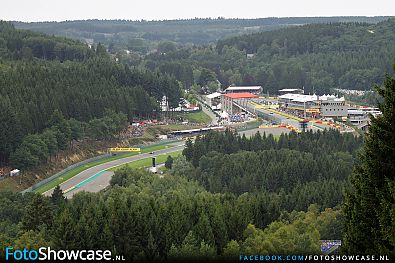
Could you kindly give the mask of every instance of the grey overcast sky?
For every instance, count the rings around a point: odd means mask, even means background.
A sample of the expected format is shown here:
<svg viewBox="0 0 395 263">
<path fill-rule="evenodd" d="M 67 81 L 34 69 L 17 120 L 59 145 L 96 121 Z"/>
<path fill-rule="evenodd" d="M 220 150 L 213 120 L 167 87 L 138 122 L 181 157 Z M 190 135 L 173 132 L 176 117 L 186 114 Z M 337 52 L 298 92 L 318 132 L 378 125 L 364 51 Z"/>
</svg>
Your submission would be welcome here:
<svg viewBox="0 0 395 263">
<path fill-rule="evenodd" d="M 190 18 L 196 17 L 203 18 L 212 17 L 243 18 L 281 17 L 324 16 L 395 16 L 395 0 L 376 0 L 372 1 L 360 0 L 196 0 L 192 1 L 186 0 L 64 0 L 0 0 L 0 19 L 5 20 L 27 21 L 31 22 L 40 21 L 56 21 L 90 19 L 125 19 L 138 20 L 142 19 L 153 20 Z"/>
</svg>

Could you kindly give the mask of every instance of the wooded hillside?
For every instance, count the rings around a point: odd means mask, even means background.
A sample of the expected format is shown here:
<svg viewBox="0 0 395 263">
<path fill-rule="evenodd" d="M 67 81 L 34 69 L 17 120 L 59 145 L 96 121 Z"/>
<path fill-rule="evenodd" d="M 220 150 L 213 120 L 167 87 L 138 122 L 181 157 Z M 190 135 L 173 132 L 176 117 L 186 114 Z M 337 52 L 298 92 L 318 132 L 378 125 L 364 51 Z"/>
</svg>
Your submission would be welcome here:
<svg viewBox="0 0 395 263">
<path fill-rule="evenodd" d="M 47 36 L 43 34 L 22 30 L 15 30 L 11 24 L 4 22 L 0 22 L 0 120 L 2 127 L 0 134 L 0 162 L 7 162 L 10 155 L 28 134 L 39 133 L 50 126 L 49 120 L 56 109 L 67 119 L 73 118 L 77 120 L 87 122 L 94 118 L 103 117 L 106 109 L 124 113 L 130 118 L 134 116 L 148 116 L 158 109 L 157 101 L 162 99 L 164 95 L 168 96 L 170 105 L 177 105 L 181 94 L 180 87 L 175 79 L 164 74 L 152 72 L 135 70 L 114 61 L 102 45 L 91 48 L 80 42 L 62 38 Z"/>
</svg>

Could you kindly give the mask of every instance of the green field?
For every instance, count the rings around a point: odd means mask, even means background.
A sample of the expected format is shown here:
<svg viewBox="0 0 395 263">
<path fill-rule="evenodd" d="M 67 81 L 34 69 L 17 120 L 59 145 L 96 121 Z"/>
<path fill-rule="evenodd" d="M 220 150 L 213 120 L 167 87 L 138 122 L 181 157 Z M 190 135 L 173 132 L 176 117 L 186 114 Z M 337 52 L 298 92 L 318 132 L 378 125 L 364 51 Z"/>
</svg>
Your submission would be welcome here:
<svg viewBox="0 0 395 263">
<path fill-rule="evenodd" d="M 115 171 L 124 167 L 134 168 L 136 169 L 150 167 L 151 165 L 151 157 L 140 160 L 131 162 L 132 163 L 128 163 L 112 168 L 106 170 L 108 171 Z M 164 163 L 169 155 L 173 157 L 173 158 L 181 155 L 182 151 L 182 150 L 174 152 L 165 154 L 164 154 L 157 156 L 156 157 L 156 164 L 160 164 Z"/>
<path fill-rule="evenodd" d="M 78 167 L 67 172 L 63 175 L 51 181 L 46 184 L 39 187 L 33 190 L 35 192 L 39 193 L 43 193 L 70 179 L 83 171 L 95 166 L 98 165 L 115 160 L 140 154 L 137 152 L 134 152 L 130 153 L 112 156 L 95 161 Z M 175 142 L 171 142 L 166 144 L 150 146 L 142 149 L 140 153 L 145 153 L 153 151 L 155 151 L 167 148 L 169 143 L 170 144 Z"/>
<path fill-rule="evenodd" d="M 198 111 L 200 112 L 184 113 L 178 115 L 178 116 L 183 118 L 184 120 L 188 120 L 189 122 L 200 123 L 209 123 L 211 122 L 211 118 L 207 114 L 202 111 Z"/>
</svg>

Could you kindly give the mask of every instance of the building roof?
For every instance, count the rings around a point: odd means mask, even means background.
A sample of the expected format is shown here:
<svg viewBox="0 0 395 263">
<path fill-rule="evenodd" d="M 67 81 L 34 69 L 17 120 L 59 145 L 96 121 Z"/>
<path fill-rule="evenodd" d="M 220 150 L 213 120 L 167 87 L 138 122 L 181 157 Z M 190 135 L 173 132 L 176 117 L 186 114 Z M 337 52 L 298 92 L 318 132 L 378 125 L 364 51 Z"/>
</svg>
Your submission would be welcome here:
<svg viewBox="0 0 395 263">
<path fill-rule="evenodd" d="M 260 97 L 256 95 L 251 93 L 245 92 L 242 93 L 234 93 L 224 94 L 224 96 L 232 99 L 251 98 L 258 98 Z"/>
<path fill-rule="evenodd" d="M 302 89 L 283 89 L 279 90 L 279 92 L 289 92 L 302 91 Z"/>
<path fill-rule="evenodd" d="M 364 115 L 365 113 L 364 111 L 356 109 L 348 109 L 348 114 L 351 115 Z"/>
<path fill-rule="evenodd" d="M 260 86 L 231 86 L 229 87 L 224 91 L 244 90 L 259 90 L 263 88 Z"/>
<path fill-rule="evenodd" d="M 323 101 L 338 101 L 340 102 L 345 101 L 344 97 L 338 98 L 334 95 L 326 95 L 320 96 L 313 94 L 314 95 L 296 94 L 292 93 L 288 93 L 277 97 L 283 99 L 288 99 L 295 102 L 304 102 Z"/>
<path fill-rule="evenodd" d="M 210 94 L 206 96 L 207 98 L 211 99 L 221 96 L 221 93 L 216 92 L 211 94 Z"/>
<path fill-rule="evenodd" d="M 300 94 L 288 93 L 280 96 L 279 97 L 279 98 L 284 99 L 288 99 L 295 102 L 310 102 L 319 100 L 317 95 L 308 95 Z"/>
</svg>

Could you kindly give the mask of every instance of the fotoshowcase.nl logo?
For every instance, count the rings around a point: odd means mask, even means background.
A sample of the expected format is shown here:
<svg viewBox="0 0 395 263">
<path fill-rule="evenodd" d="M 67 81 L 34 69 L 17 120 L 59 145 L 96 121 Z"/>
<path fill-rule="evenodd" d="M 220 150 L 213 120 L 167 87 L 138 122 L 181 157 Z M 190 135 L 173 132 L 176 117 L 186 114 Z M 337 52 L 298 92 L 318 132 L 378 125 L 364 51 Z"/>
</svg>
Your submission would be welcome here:
<svg viewBox="0 0 395 263">
<path fill-rule="evenodd" d="M 111 250 L 53 250 L 49 247 L 42 247 L 37 250 L 30 250 L 26 249 L 20 250 L 16 250 L 10 246 L 5 249 L 5 257 L 7 261 L 18 261 L 22 260 L 27 261 L 61 261 L 65 260 L 76 261 L 99 261 L 103 260 L 108 261 L 123 261 L 125 260 L 123 256 L 118 255 L 113 258 Z"/>
</svg>

